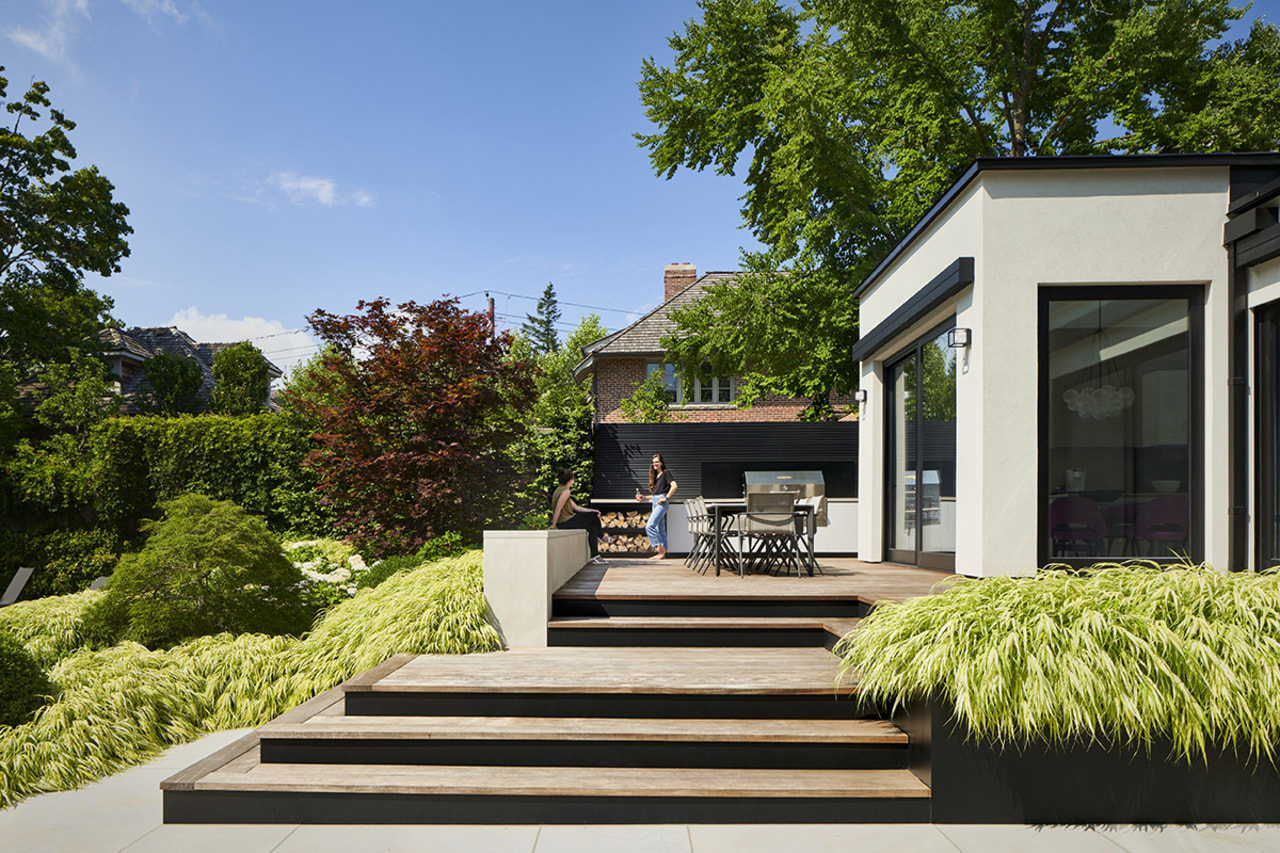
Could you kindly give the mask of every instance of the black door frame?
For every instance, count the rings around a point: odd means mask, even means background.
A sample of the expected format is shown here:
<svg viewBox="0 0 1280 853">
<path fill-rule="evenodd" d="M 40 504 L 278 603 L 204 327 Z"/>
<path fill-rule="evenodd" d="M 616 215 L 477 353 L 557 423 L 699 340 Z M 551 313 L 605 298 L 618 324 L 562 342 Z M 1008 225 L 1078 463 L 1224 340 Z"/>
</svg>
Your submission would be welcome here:
<svg viewBox="0 0 1280 853">
<path fill-rule="evenodd" d="M 921 534 L 920 513 L 922 505 L 921 496 L 923 481 L 923 437 L 922 418 L 923 384 L 923 346 L 957 325 L 954 315 L 919 337 L 885 361 L 884 375 L 890 378 L 894 367 L 910 358 L 915 358 L 917 363 L 915 396 L 916 404 L 916 460 L 915 464 L 916 490 L 914 536 L 915 546 L 914 550 L 888 548 L 891 529 L 894 522 L 892 491 L 894 481 L 889 476 L 884 477 L 883 505 L 886 509 L 883 520 L 884 551 L 888 562 L 947 572 L 955 572 L 955 555 L 922 551 L 920 547 Z M 893 438 L 894 409 L 892 396 L 893 392 L 891 386 L 886 398 L 889 402 L 883 422 L 886 466 L 894 464 L 890 451 L 894 449 Z"/>
<path fill-rule="evenodd" d="M 1277 489 L 1280 472 L 1277 468 L 1277 432 L 1280 428 L 1277 417 L 1280 404 L 1272 390 L 1277 388 L 1280 375 L 1280 302 L 1263 306 L 1255 310 L 1255 475 L 1255 568 L 1260 570 L 1280 565 L 1280 543 L 1277 539 Z"/>
</svg>

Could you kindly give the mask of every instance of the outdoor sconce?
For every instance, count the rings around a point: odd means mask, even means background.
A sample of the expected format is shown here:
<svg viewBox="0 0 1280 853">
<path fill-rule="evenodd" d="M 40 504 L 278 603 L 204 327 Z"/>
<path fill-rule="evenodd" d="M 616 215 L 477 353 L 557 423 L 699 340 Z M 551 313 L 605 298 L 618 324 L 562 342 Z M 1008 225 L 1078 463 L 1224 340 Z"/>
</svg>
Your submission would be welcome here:
<svg viewBox="0 0 1280 853">
<path fill-rule="evenodd" d="M 868 395 L 866 390 L 859 388 L 853 392 L 853 398 L 856 403 L 861 404 L 866 403 Z"/>
<path fill-rule="evenodd" d="M 952 328 L 947 333 L 947 345 L 951 348 L 965 348 L 970 346 L 971 342 L 971 330 L 967 328 Z"/>
</svg>

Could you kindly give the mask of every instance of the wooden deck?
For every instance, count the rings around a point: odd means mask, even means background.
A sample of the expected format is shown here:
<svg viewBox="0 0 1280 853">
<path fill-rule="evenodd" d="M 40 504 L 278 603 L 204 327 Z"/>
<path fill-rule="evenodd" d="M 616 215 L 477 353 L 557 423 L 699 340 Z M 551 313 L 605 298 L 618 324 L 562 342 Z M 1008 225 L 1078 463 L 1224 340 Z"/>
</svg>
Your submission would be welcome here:
<svg viewBox="0 0 1280 853">
<path fill-rule="evenodd" d="M 856 702 L 857 684 L 840 681 L 837 659 L 827 650 L 874 604 L 930 594 L 947 576 L 915 569 L 823 558 L 823 574 L 804 578 L 695 574 L 679 560 L 622 559 L 586 567 L 554 594 L 548 648 L 453 656 L 397 656 L 272 722 L 163 783 L 166 822 L 369 823 L 904 822 L 930 819 L 930 790 L 909 768 L 909 740 L 904 732 Z"/>
<path fill-rule="evenodd" d="M 698 574 L 686 567 L 680 557 L 661 560 L 613 558 L 604 565 L 587 565 L 555 593 L 557 599 L 609 598 L 613 599 L 750 601 L 755 600 L 856 600 L 869 604 L 885 601 L 899 601 L 930 594 L 939 585 L 959 580 L 955 575 L 901 566 L 863 562 L 853 558 L 820 557 L 818 561 L 821 572 L 812 577 L 758 575 L 750 574 L 744 577 L 729 572 Z"/>
</svg>

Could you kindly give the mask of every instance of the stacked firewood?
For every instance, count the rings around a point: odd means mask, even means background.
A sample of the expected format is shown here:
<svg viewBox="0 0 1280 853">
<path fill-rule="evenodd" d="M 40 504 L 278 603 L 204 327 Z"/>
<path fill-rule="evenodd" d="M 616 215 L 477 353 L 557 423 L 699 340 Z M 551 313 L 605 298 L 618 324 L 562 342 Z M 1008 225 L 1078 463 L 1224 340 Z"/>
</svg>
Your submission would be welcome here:
<svg viewBox="0 0 1280 853">
<path fill-rule="evenodd" d="M 606 534 L 614 540 L 610 543 L 601 542 L 599 546 L 600 550 L 618 553 L 647 553 L 651 551 L 649 540 L 642 532 L 647 520 L 647 514 L 635 511 L 604 512 L 600 518 Z"/>
</svg>

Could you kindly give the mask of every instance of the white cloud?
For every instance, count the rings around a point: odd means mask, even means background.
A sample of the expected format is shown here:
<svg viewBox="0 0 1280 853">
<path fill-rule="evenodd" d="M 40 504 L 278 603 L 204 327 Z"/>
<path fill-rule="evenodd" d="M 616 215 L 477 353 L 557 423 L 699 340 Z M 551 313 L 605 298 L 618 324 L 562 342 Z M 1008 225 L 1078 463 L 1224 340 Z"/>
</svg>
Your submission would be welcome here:
<svg viewBox="0 0 1280 853">
<path fill-rule="evenodd" d="M 183 24 L 188 20 L 188 16 L 177 8 L 172 0 L 121 0 L 125 5 L 142 17 L 149 23 L 153 23 L 156 16 L 162 15 L 167 16 L 179 24 Z"/>
<path fill-rule="evenodd" d="M 303 175 L 286 171 L 276 173 L 270 177 L 269 182 L 285 193 L 290 202 L 298 205 L 317 204 L 329 207 L 352 204 L 365 208 L 374 207 L 374 196 L 363 190 L 357 190 L 349 194 L 340 194 L 334 181 L 327 178 Z"/>
<path fill-rule="evenodd" d="M 176 313 L 169 322 L 199 342 L 234 342 L 251 340 L 270 361 L 282 369 L 287 376 L 294 367 L 312 357 L 318 350 L 318 343 L 305 331 L 287 328 L 278 321 L 246 316 L 239 320 L 230 319 L 226 314 L 205 315 L 197 307 L 193 306 Z"/>
<path fill-rule="evenodd" d="M 48 60 L 54 62 L 60 62 L 66 58 L 67 41 L 79 22 L 79 17 L 89 21 L 89 0 L 45 0 L 45 4 L 49 11 L 47 26 L 41 31 L 17 28 L 7 28 L 4 33 L 11 41 L 35 51 Z"/>
</svg>

